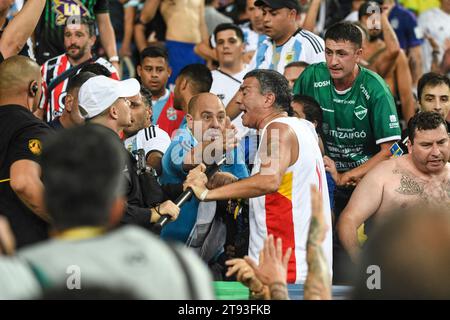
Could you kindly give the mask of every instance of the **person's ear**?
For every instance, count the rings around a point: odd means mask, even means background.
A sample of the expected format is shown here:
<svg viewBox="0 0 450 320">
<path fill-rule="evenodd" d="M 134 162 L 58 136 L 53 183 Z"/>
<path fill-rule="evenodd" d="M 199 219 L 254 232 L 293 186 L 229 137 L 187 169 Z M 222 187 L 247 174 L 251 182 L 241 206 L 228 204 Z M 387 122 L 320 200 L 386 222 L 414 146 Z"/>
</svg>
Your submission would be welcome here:
<svg viewBox="0 0 450 320">
<path fill-rule="evenodd" d="M 33 80 L 30 84 L 29 89 L 29 96 L 34 97 L 32 98 L 36 97 L 37 93 L 38 93 L 39 89 L 37 82 L 38 81 Z"/>
<path fill-rule="evenodd" d="M 407 143 L 406 144 L 408 151 L 409 154 L 412 154 L 412 144 L 411 140 L 408 139 Z"/>
<path fill-rule="evenodd" d="M 193 129 L 194 123 L 194 119 L 192 115 L 190 114 L 186 114 L 186 119 L 188 128 L 192 131 Z"/>
<path fill-rule="evenodd" d="M 244 54 L 246 53 L 245 49 L 245 45 L 246 46 L 244 42 L 242 42 L 241 45 L 241 53 Z"/>
<path fill-rule="evenodd" d="M 293 9 L 291 9 L 289 14 L 289 18 L 292 18 L 290 19 L 294 18 L 296 21 L 297 17 L 297 10 Z"/>
<path fill-rule="evenodd" d="M 265 96 L 265 102 L 268 107 L 272 107 L 270 106 L 274 105 L 276 98 L 275 100 L 275 95 L 272 93 L 267 93 Z"/>
<path fill-rule="evenodd" d="M 72 111 L 72 107 L 74 99 L 74 97 L 70 94 L 66 94 L 64 106 L 65 110 L 69 113 Z"/>
<path fill-rule="evenodd" d="M 168 74 L 169 78 L 172 74 L 172 70 L 170 66 L 167 66 Z"/>
<path fill-rule="evenodd" d="M 141 65 L 138 65 L 136 71 L 137 69 L 137 73 L 139 77 L 141 77 L 142 67 Z"/>
<path fill-rule="evenodd" d="M 92 48 L 95 44 L 96 40 L 96 35 L 94 35 L 89 38 L 89 43 Z"/>
<path fill-rule="evenodd" d="M 180 88 L 182 91 L 186 90 L 186 89 L 188 86 L 189 85 L 187 80 L 184 78 L 183 77 L 180 81 Z"/>
<path fill-rule="evenodd" d="M 112 119 L 117 120 L 118 118 L 118 112 L 117 108 L 114 104 L 110 107 L 109 112 L 109 114 Z"/>
<path fill-rule="evenodd" d="M 361 61 L 363 50 L 362 48 L 357 48 L 355 52 L 357 63 L 360 63 Z"/>
</svg>

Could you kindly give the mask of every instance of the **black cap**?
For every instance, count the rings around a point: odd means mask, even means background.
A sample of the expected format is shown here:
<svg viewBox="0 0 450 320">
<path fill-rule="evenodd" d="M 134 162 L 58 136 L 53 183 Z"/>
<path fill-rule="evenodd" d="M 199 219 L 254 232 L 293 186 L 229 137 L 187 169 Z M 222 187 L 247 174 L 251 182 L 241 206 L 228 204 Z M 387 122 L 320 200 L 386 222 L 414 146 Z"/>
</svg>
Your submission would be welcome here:
<svg viewBox="0 0 450 320">
<path fill-rule="evenodd" d="M 298 1 L 299 0 L 256 0 L 254 4 L 256 6 L 264 6 L 264 5 L 274 9 L 287 8 L 292 9 L 296 9 L 298 13 L 300 11 L 300 7 Z"/>
</svg>

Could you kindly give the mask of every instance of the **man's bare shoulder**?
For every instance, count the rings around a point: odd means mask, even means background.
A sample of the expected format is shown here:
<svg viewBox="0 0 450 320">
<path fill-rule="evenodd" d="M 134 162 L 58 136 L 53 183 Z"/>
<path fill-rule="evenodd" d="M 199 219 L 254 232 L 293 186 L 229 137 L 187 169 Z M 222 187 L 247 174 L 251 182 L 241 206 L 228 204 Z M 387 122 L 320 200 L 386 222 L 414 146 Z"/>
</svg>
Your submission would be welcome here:
<svg viewBox="0 0 450 320">
<path fill-rule="evenodd" d="M 404 161 L 403 159 L 399 159 L 402 157 L 397 157 L 399 158 L 393 158 L 386 160 L 382 161 L 378 164 L 371 170 L 367 173 L 373 176 L 376 175 L 380 176 L 380 175 L 384 177 L 392 173 L 392 169 L 393 170 L 398 167 L 401 166 Z"/>
<path fill-rule="evenodd" d="M 274 121 L 267 126 L 266 131 L 269 137 L 274 137 L 278 136 L 281 138 L 288 138 L 291 136 L 295 136 L 295 133 L 291 126 L 286 123 L 282 122 Z"/>
</svg>

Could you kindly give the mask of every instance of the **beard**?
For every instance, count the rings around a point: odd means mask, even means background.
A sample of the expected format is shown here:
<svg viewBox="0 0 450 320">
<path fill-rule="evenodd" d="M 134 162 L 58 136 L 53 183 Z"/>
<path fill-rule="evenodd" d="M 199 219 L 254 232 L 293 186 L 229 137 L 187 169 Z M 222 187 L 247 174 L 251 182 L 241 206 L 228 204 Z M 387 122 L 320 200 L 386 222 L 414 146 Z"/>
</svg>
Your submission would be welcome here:
<svg viewBox="0 0 450 320">
<path fill-rule="evenodd" d="M 371 41 L 371 43 L 376 41 L 380 39 L 383 40 L 383 37 L 382 32 L 380 32 L 376 34 L 371 34 L 369 31 L 369 34 L 368 39 L 370 43 Z"/>
<path fill-rule="evenodd" d="M 87 45 L 86 45 L 82 47 L 74 46 L 69 47 L 66 51 L 68 56 L 74 60 L 77 61 L 81 59 L 85 54 L 87 47 Z M 71 54 L 70 51 L 72 49 L 78 49 L 78 53 L 74 54 Z"/>
</svg>

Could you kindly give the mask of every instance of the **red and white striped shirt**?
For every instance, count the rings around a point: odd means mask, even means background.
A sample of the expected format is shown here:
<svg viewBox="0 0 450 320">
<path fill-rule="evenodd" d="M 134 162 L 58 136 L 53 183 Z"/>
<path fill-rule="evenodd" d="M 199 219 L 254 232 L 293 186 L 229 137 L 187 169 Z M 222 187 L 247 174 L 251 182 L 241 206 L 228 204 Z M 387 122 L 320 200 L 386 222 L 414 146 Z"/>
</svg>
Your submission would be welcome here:
<svg viewBox="0 0 450 320">
<path fill-rule="evenodd" d="M 61 115 L 64 109 L 64 99 L 66 95 L 66 90 L 69 79 L 69 77 L 62 81 L 49 93 L 47 88 L 54 79 L 72 67 L 66 54 L 62 54 L 46 61 L 41 67 L 42 80 L 42 93 L 39 108 L 44 110 L 44 121 L 49 122 Z M 103 58 L 100 57 L 94 62 L 102 65 L 108 69 L 112 73 L 111 78 L 119 80 L 118 72 L 112 64 Z"/>
</svg>

